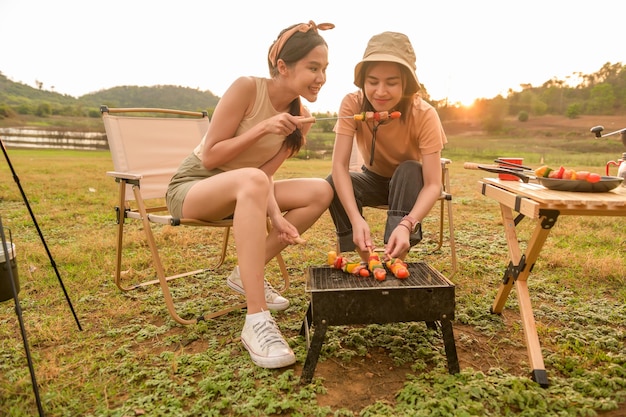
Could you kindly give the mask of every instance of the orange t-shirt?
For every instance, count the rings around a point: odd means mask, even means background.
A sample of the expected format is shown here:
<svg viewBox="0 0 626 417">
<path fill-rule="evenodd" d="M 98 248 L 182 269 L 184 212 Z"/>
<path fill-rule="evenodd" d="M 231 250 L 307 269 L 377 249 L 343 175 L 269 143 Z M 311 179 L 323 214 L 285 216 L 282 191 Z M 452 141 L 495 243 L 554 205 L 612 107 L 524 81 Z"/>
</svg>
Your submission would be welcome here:
<svg viewBox="0 0 626 417">
<path fill-rule="evenodd" d="M 447 142 L 447 138 L 436 110 L 420 97 L 416 95 L 410 111 L 405 122 L 400 119 L 393 119 L 379 125 L 376 135 L 375 150 L 373 165 L 369 164 L 372 145 L 373 127 L 373 122 L 356 121 L 352 118 L 339 119 L 334 129 L 335 133 L 356 138 L 356 144 L 365 166 L 368 170 L 384 177 L 390 178 L 400 163 L 409 160 L 421 161 L 423 155 L 441 151 Z M 352 116 L 361 112 L 362 92 L 358 91 L 345 96 L 341 104 L 339 116 Z"/>
</svg>

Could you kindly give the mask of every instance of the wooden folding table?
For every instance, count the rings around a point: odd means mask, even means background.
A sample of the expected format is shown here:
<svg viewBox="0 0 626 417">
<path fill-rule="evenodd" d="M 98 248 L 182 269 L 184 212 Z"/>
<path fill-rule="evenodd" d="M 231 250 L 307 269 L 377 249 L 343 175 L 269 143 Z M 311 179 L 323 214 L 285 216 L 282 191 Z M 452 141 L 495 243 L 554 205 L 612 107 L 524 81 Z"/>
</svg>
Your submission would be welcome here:
<svg viewBox="0 0 626 417">
<path fill-rule="evenodd" d="M 491 309 L 492 313 L 501 314 L 513 284 L 516 287 L 525 341 L 532 370 L 532 379 L 545 388 L 549 385 L 535 323 L 527 282 L 528 277 L 552 228 L 560 215 L 603 216 L 626 216 L 626 187 L 622 185 L 608 192 L 594 193 L 554 191 L 536 183 L 525 183 L 518 181 L 507 181 L 496 178 L 484 178 L 479 181 L 480 191 L 484 196 L 494 199 L 500 204 L 502 219 L 509 252 L 510 261 L 505 270 L 504 276 Z M 515 228 L 524 217 L 538 220 L 525 252 L 521 251 Z M 514 218 L 514 212 L 519 214 Z"/>
</svg>

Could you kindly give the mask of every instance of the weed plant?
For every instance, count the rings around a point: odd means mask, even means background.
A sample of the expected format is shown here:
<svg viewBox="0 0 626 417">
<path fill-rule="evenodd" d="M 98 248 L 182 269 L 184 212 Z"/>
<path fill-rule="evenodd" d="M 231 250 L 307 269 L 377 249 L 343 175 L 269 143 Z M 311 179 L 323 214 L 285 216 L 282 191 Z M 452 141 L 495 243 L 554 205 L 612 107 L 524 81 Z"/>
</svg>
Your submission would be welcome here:
<svg viewBox="0 0 626 417">
<path fill-rule="evenodd" d="M 593 416 L 626 403 L 626 217 L 588 217 L 560 216 L 528 281 L 550 386 L 543 389 L 531 380 L 515 292 L 511 293 L 502 316 L 489 313 L 507 262 L 507 248 L 497 203 L 479 194 L 478 179 L 495 174 L 463 169 L 463 162 L 489 163 L 499 156 L 522 156 L 526 165 L 558 164 L 602 173 L 606 161 L 613 158 L 621 149 L 598 149 L 598 143 L 563 139 L 452 138 L 444 153 L 452 162 L 452 189 L 459 270 L 452 279 L 456 287 L 455 338 L 461 361 L 461 373 L 448 374 L 441 336 L 421 323 L 330 327 L 317 365 L 330 363 L 340 376 L 343 366 L 381 352 L 393 365 L 407 370 L 398 389 L 387 396 L 373 394 L 359 405 L 347 395 L 341 403 L 327 404 L 333 390 L 319 371 L 309 386 L 298 383 L 306 352 L 305 340 L 299 333 L 308 303 L 304 277 L 307 267 L 323 265 L 335 242 L 331 219 L 326 213 L 305 236 L 308 245 L 288 248 L 283 253 L 293 281 L 287 293 L 292 307 L 274 315 L 297 356 L 298 365 L 280 371 L 254 367 L 239 340 L 245 310 L 185 327 L 170 319 L 157 286 L 123 293 L 113 283 L 116 226 L 113 208 L 117 200 L 117 184 L 104 173 L 113 167 L 108 153 L 52 150 L 8 150 L 11 160 L 47 242 L 84 330 L 79 331 L 8 166 L 0 160 L 0 214 L 16 245 L 21 290 L 19 297 L 44 409 L 47 416 L 277 416 Z M 13 300 L 0 303 L 0 416 L 29 417 L 38 415 Z M 162 226 L 156 232 L 168 272 L 210 267 L 217 258 L 218 230 Z M 194 316 L 240 300 L 223 282 L 236 263 L 232 242 L 225 264 L 202 275 L 172 282 L 174 299 L 184 315 Z M 425 260 L 445 274 L 450 273 L 448 243 L 434 253 L 430 249 L 438 229 L 436 209 L 424 224 L 425 240 L 408 261 Z M 139 280 L 153 275 L 139 226 L 129 226 L 127 276 Z M 289 160 L 276 177 L 326 176 L 331 169 L 329 159 Z M 378 237 L 382 235 L 383 211 L 372 210 L 365 212 Z M 519 226 L 519 239 L 524 247 L 535 223 L 525 218 Z M 277 266 L 268 264 L 267 278 L 280 276 Z M 344 380 L 346 387 L 358 381 Z"/>
</svg>

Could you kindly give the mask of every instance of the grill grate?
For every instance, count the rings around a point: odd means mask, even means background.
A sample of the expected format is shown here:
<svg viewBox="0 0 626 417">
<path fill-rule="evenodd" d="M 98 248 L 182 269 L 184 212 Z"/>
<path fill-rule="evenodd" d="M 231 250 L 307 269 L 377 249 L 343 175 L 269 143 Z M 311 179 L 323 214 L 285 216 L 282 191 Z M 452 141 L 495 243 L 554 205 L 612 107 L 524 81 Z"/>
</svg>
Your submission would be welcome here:
<svg viewBox="0 0 626 417">
<path fill-rule="evenodd" d="M 315 267 L 309 268 L 307 280 L 306 292 L 331 291 L 341 289 L 347 289 L 354 290 L 378 288 L 385 289 L 405 288 L 428 287 L 446 287 L 455 286 L 451 282 L 444 277 L 441 273 L 424 262 L 419 262 L 415 263 L 407 263 L 409 271 L 409 277 L 405 279 L 398 279 L 394 277 L 392 273 L 388 271 L 386 281 L 378 281 L 372 277 L 358 277 L 344 272 L 329 266 L 325 267 Z"/>
</svg>

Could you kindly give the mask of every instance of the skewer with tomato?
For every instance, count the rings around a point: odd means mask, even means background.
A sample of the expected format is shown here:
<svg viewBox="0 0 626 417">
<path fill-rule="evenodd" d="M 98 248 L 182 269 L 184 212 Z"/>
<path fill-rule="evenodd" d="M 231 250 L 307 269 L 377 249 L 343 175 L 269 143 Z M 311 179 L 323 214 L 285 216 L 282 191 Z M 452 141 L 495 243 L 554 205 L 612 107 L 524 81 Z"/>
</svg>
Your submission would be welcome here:
<svg viewBox="0 0 626 417">
<path fill-rule="evenodd" d="M 358 262 L 350 262 L 347 258 L 342 256 L 338 256 L 335 251 L 329 251 L 328 254 L 328 264 L 334 268 L 353 275 L 363 277 L 368 277 L 370 274 L 365 264 Z"/>
<path fill-rule="evenodd" d="M 311 116 L 312 117 L 301 118 L 299 122 L 306 123 L 314 123 L 317 121 L 327 120 L 348 119 L 352 119 L 357 121 L 361 121 L 365 122 L 370 121 L 382 121 L 394 119 L 397 119 L 401 117 L 401 112 L 397 111 L 389 112 L 385 111 L 379 112 L 373 112 L 369 111 L 355 114 L 352 116 L 344 116 L 326 117 L 318 118 Z"/>
<path fill-rule="evenodd" d="M 535 175 L 538 177 L 558 179 L 586 181 L 592 183 L 598 183 L 601 179 L 601 175 L 582 170 L 578 171 L 561 166 L 557 169 L 553 169 L 546 165 L 543 165 L 535 170 Z"/>
<path fill-rule="evenodd" d="M 396 278 L 401 279 L 405 279 L 409 277 L 409 272 L 407 264 L 399 258 L 391 258 L 385 262 L 385 266 L 389 269 Z"/>
<path fill-rule="evenodd" d="M 370 249 L 370 253 L 368 263 L 368 267 L 370 271 L 374 276 L 375 279 L 379 281 L 384 281 L 386 278 L 386 271 L 378 255 Z"/>
</svg>

